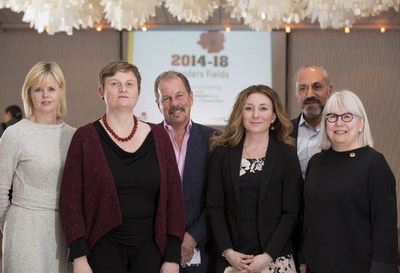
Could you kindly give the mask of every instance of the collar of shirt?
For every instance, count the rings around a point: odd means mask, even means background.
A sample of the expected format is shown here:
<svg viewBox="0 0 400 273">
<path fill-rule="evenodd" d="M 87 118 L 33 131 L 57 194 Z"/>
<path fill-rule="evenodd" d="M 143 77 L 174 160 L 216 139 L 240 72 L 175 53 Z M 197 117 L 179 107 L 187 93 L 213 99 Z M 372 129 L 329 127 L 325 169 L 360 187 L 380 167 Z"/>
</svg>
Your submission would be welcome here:
<svg viewBox="0 0 400 273">
<path fill-rule="evenodd" d="M 181 181 L 183 181 L 183 177 L 184 165 L 186 156 L 188 140 L 190 135 L 190 131 L 192 126 L 192 121 L 190 120 L 186 127 L 186 129 L 182 144 L 180 150 L 174 139 L 175 132 L 173 127 L 172 126 L 167 124 L 165 120 L 164 121 L 164 127 L 166 130 L 169 136 L 174 150 L 181 179 Z"/>
<path fill-rule="evenodd" d="M 321 150 L 314 146 L 317 144 L 321 125 L 320 123 L 316 128 L 316 131 L 308 124 L 302 115 L 301 115 L 298 128 L 297 145 L 297 151 L 301 167 L 303 178 L 304 178 L 308 162 L 311 157 L 316 153 L 320 152 Z"/>
<path fill-rule="evenodd" d="M 299 124 L 298 126 L 300 127 L 302 126 L 306 126 L 310 129 L 313 130 L 312 128 L 307 122 L 304 118 L 304 114 L 301 114 Z M 318 133 L 320 132 L 321 124 L 322 123 L 319 123 L 316 128 L 316 132 Z"/>
</svg>

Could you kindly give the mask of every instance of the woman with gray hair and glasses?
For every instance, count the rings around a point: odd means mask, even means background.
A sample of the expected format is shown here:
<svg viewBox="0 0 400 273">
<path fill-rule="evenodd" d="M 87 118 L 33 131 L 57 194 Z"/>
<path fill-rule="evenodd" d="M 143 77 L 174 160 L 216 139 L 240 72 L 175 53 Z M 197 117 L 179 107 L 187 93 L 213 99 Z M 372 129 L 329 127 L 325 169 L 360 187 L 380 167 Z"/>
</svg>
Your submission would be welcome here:
<svg viewBox="0 0 400 273">
<path fill-rule="evenodd" d="M 324 150 L 312 157 L 307 167 L 304 190 L 303 254 L 307 264 L 306 273 L 334 273 L 341 272 L 364 273 L 397 273 L 397 222 L 395 178 L 383 155 L 372 148 L 373 143 L 367 116 L 361 100 L 352 92 L 344 90 L 333 94 L 328 100 L 324 109 L 320 138 L 316 146 Z"/>
</svg>

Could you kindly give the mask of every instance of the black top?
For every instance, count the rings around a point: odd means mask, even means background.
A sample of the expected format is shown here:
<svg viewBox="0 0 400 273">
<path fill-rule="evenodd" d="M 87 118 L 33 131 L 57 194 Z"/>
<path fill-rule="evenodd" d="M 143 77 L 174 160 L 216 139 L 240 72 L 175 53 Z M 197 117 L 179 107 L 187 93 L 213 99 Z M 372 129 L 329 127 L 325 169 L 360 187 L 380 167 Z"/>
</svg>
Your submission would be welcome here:
<svg viewBox="0 0 400 273">
<path fill-rule="evenodd" d="M 160 173 L 155 149 L 153 133 L 150 132 L 143 143 L 136 152 L 132 153 L 127 152 L 120 148 L 109 136 L 99 121 L 93 123 L 99 136 L 103 151 L 114 179 L 119 200 L 122 217 L 122 224 L 113 229 L 106 234 L 110 239 L 126 246 L 140 247 L 154 241 L 154 217 L 158 200 L 159 189 L 160 185 Z M 85 238 L 79 238 L 71 244 L 70 260 L 71 259 L 89 254 Z M 176 257 L 170 253 L 166 253 L 165 260 L 175 261 Z M 171 238 L 167 238 L 167 242 L 175 244 Z M 179 256 L 176 262 L 179 262 Z"/>
<path fill-rule="evenodd" d="M 244 160 L 247 164 L 245 169 L 242 163 L 241 172 L 244 173 L 240 176 L 239 195 L 239 211 L 238 234 L 237 243 L 234 249 L 239 252 L 247 254 L 257 255 L 263 253 L 262 248 L 259 243 L 259 235 L 257 223 L 258 200 L 258 196 L 261 179 L 261 172 L 265 158 L 260 159 L 242 159 L 243 163 Z"/>
<path fill-rule="evenodd" d="M 345 152 L 336 152 L 331 149 L 322 152 L 313 156 L 308 165 L 304 189 L 304 209 L 303 254 L 310 272 L 325 273 L 349 272 L 356 273 L 397 273 L 397 223 L 395 178 L 383 155 L 368 146 L 354 150 Z"/>
<path fill-rule="evenodd" d="M 154 143 L 153 133 L 150 132 L 143 143 L 138 150 L 133 153 L 126 152 L 117 145 L 109 136 L 99 121 L 93 123 L 99 135 L 103 150 L 115 182 L 122 215 L 122 224 L 113 229 L 106 234 L 112 240 L 124 245 L 131 246 L 140 247 L 154 240 L 153 237 L 153 223 L 159 191 L 160 181 L 160 173 Z"/>
</svg>

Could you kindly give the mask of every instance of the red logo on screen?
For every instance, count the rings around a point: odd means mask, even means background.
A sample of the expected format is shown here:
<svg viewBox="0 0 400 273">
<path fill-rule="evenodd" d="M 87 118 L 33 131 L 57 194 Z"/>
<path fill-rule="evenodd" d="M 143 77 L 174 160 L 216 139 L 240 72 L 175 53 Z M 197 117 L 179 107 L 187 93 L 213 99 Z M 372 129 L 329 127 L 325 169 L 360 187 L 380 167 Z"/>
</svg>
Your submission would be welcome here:
<svg viewBox="0 0 400 273">
<path fill-rule="evenodd" d="M 224 34 L 219 32 L 220 31 L 207 31 L 209 32 L 205 32 L 200 35 L 200 39 L 197 43 L 204 49 L 205 49 L 210 53 L 217 53 L 223 50 L 224 49 L 224 45 L 223 45 L 225 41 Z"/>
</svg>

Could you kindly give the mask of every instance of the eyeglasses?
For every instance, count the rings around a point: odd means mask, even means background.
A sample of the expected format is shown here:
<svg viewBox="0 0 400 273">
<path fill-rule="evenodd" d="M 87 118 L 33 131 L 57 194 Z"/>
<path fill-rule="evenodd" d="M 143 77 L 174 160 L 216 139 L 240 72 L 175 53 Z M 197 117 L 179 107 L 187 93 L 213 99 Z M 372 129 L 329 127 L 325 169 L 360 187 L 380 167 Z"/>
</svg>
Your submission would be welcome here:
<svg viewBox="0 0 400 273">
<path fill-rule="evenodd" d="M 341 117 L 342 121 L 347 123 L 352 121 L 354 117 L 360 117 L 362 116 L 354 115 L 351 113 L 345 113 L 340 115 L 331 113 L 330 113 L 323 117 L 327 120 L 327 121 L 331 123 L 335 123 L 338 119 L 338 117 Z"/>
</svg>

